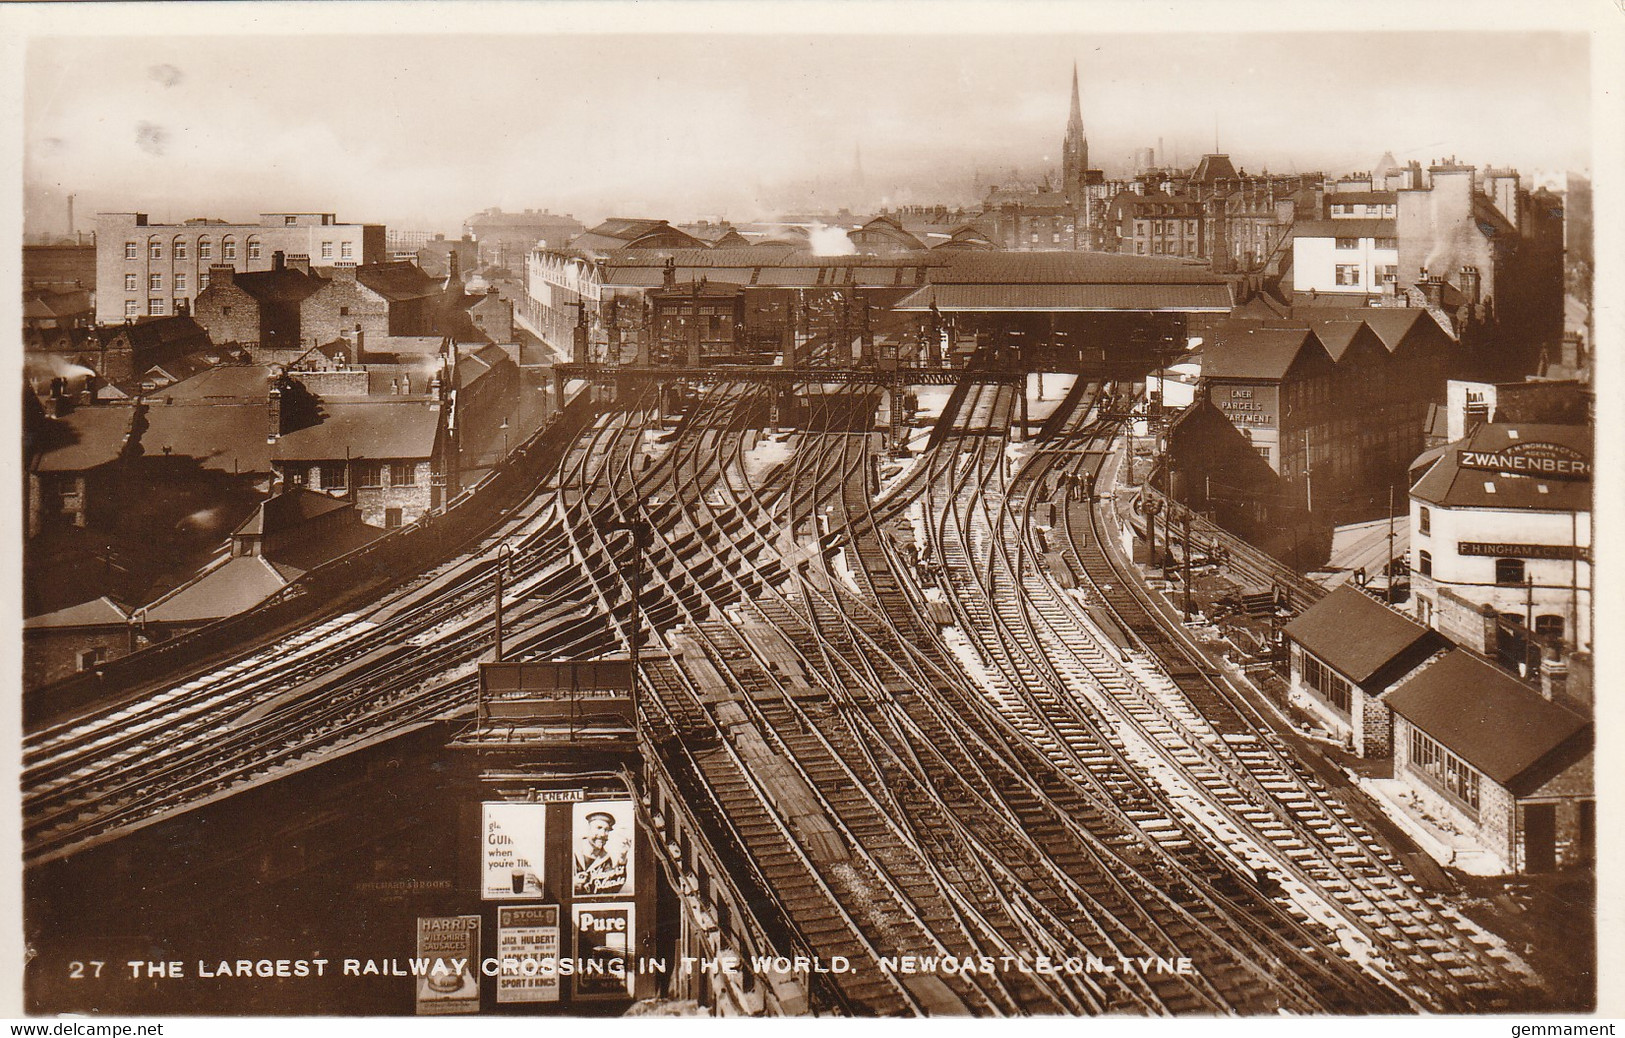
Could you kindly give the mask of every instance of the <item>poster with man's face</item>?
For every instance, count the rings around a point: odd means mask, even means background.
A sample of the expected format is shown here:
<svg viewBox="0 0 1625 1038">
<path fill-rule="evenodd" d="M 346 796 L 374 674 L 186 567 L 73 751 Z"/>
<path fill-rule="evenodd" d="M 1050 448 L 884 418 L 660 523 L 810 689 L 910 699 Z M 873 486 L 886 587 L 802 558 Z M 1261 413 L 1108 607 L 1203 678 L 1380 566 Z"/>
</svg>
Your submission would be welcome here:
<svg viewBox="0 0 1625 1038">
<path fill-rule="evenodd" d="M 634 813 L 632 801 L 587 801 L 574 804 L 572 815 L 572 891 L 575 898 L 628 896 L 634 889 L 633 860 Z"/>
</svg>

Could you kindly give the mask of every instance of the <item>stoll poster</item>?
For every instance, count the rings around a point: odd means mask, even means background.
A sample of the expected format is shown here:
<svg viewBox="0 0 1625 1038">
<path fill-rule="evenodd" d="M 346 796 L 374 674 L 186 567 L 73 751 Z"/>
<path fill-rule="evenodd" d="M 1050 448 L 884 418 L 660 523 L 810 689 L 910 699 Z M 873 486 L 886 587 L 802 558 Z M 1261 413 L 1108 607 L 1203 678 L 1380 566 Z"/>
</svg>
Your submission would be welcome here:
<svg viewBox="0 0 1625 1038">
<path fill-rule="evenodd" d="M 472 915 L 449 917 L 420 917 L 417 922 L 416 1011 L 417 1015 L 477 1014 L 480 1006 L 480 985 L 478 977 L 480 938 L 480 917 Z"/>
<path fill-rule="evenodd" d="M 558 963 L 560 952 L 560 930 L 558 905 L 532 906 L 498 906 L 497 958 L 501 967 L 497 982 L 497 1002 L 502 1003 L 556 1002 L 560 999 Z"/>
<path fill-rule="evenodd" d="M 544 896 L 545 804 L 489 802 L 482 805 L 482 845 L 481 896 L 484 900 L 538 899 Z"/>
<path fill-rule="evenodd" d="M 632 801 L 588 801 L 575 804 L 572 813 L 572 893 L 574 898 L 627 897 L 634 892 L 633 857 L 634 816 Z"/>
<path fill-rule="evenodd" d="M 574 980 L 574 997 L 579 998 L 623 998 L 632 995 L 635 976 L 632 965 L 631 942 L 634 931 L 634 904 L 626 903 L 576 904 L 573 908 L 577 965 Z"/>
</svg>

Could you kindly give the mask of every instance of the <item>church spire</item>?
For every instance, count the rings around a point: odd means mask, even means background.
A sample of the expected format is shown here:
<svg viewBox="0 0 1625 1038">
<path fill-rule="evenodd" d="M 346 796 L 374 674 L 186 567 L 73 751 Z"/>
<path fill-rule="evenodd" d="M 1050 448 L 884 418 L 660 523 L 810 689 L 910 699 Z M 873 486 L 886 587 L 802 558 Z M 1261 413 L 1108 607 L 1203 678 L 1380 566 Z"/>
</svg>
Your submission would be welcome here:
<svg viewBox="0 0 1625 1038">
<path fill-rule="evenodd" d="M 1082 118 L 1077 62 L 1074 62 L 1072 83 L 1071 108 L 1063 144 L 1062 192 L 1067 201 L 1075 205 L 1082 202 L 1088 164 L 1088 146 Z"/>
<path fill-rule="evenodd" d="M 1078 138 L 1083 138 L 1083 128 L 1077 63 L 1074 62 L 1072 82 L 1071 107 L 1067 130 L 1069 140 L 1075 133 Z"/>
</svg>

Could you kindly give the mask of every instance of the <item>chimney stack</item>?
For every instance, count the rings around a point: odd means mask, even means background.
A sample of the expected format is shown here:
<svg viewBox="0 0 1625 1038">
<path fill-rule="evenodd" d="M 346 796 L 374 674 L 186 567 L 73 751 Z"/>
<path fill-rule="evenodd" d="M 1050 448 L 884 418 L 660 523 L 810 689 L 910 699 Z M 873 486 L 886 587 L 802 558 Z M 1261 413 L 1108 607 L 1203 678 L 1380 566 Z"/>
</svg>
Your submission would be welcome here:
<svg viewBox="0 0 1625 1038">
<path fill-rule="evenodd" d="M 211 264 L 209 268 L 209 282 L 210 286 L 221 285 L 230 285 L 234 284 L 235 267 L 229 265 Z"/>
<path fill-rule="evenodd" d="M 283 408 L 282 391 L 277 380 L 273 379 L 268 389 L 268 427 L 267 444 L 275 444 L 283 431 Z"/>
<path fill-rule="evenodd" d="M 279 250 L 273 252 L 272 259 L 272 270 L 281 270 L 285 269 L 286 263 L 286 258 L 285 253 Z"/>
<path fill-rule="evenodd" d="M 290 269 L 296 270 L 308 275 L 310 271 L 310 258 L 308 254 L 291 254 L 286 257 L 286 266 Z"/>
</svg>

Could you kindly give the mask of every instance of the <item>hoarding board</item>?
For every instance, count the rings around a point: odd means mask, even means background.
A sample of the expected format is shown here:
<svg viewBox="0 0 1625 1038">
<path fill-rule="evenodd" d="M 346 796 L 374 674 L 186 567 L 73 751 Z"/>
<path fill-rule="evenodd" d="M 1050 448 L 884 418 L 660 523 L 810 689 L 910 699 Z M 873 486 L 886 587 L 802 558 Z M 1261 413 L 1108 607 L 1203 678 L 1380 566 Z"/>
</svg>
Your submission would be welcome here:
<svg viewBox="0 0 1625 1038">
<path fill-rule="evenodd" d="M 482 848 L 481 897 L 485 900 L 539 899 L 544 896 L 545 828 L 546 804 L 487 802 L 482 805 L 481 844 Z"/>
<path fill-rule="evenodd" d="M 419 917 L 417 921 L 417 960 L 414 964 L 416 1014 L 421 1015 L 477 1014 L 480 1002 L 480 985 L 478 977 L 480 917 L 472 915 L 449 917 Z"/>
<path fill-rule="evenodd" d="M 498 962 L 497 999 L 498 1003 L 529 1003 L 556 1002 L 560 999 L 558 961 L 561 954 L 559 912 L 558 905 L 498 906 L 497 958 Z"/>
<path fill-rule="evenodd" d="M 635 889 L 633 846 L 635 820 L 632 801 L 587 801 L 574 804 L 572 808 L 572 894 L 574 898 L 629 897 Z"/>
<path fill-rule="evenodd" d="M 595 904 L 579 904 L 572 906 L 575 935 L 575 955 L 578 961 L 574 984 L 574 998 L 623 998 L 632 996 L 635 977 L 632 954 L 635 907 L 629 902 Z"/>
</svg>

